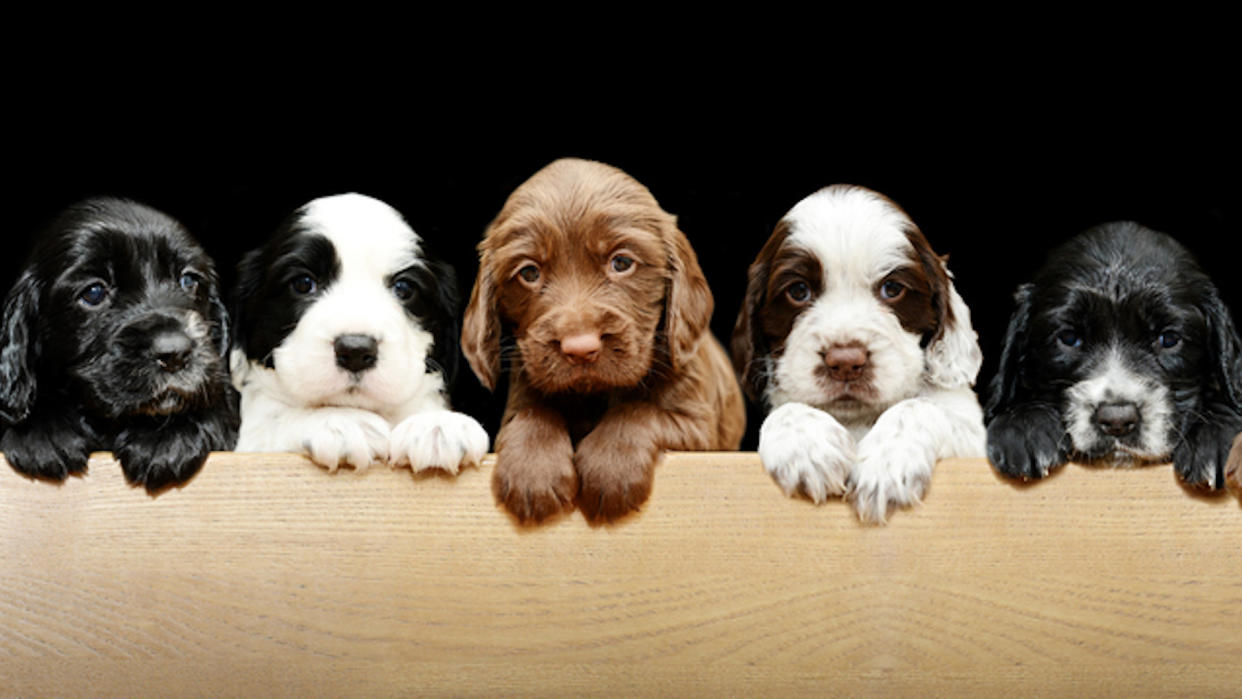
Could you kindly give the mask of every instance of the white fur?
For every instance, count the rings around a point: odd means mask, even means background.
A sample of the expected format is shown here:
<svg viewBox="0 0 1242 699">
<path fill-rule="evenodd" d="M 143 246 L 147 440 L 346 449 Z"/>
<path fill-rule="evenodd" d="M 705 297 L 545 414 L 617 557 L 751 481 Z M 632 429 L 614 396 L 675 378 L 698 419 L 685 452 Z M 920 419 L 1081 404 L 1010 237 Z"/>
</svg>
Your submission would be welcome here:
<svg viewBox="0 0 1242 699">
<path fill-rule="evenodd" d="M 954 319 L 941 338 L 922 349 L 919 335 L 906 331 L 895 314 L 875 296 L 875 286 L 897 267 L 909 265 L 912 248 L 903 228 L 911 225 L 903 212 L 881 196 L 864 189 L 834 187 L 819 191 L 796 205 L 784 218 L 792 225 L 787 244 L 801 246 L 818 258 L 824 271 L 821 295 L 795 320 L 781 356 L 774 362 L 766 396 L 773 409 L 761 427 L 759 452 L 766 469 L 789 495 L 801 490 L 817 503 L 830 495 L 847 495 L 864 522 L 884 522 L 889 504 L 908 505 L 921 500 L 937 459 L 985 455 L 985 434 L 979 402 L 971 388 L 983 360 L 967 307 L 954 289 L 950 299 Z M 815 375 L 826 347 L 859 343 L 869 351 L 874 393 L 846 408 L 832 403 L 834 396 Z"/>
<path fill-rule="evenodd" d="M 1109 348 L 1091 375 L 1067 389 L 1065 412 L 1068 432 L 1075 450 L 1086 453 L 1097 451 L 1113 442 L 1116 447 L 1116 463 L 1127 464 L 1167 460 L 1171 454 L 1173 445 L 1169 441 L 1172 416 L 1171 402 L 1168 389 L 1158 381 L 1130 368 L 1118 348 Z M 1116 438 L 1102 433 L 1096 428 L 1094 416 L 1098 407 L 1105 402 L 1129 402 L 1135 404 L 1140 416 L 1138 437 L 1132 446 L 1121 447 Z"/>
<path fill-rule="evenodd" d="M 342 462 L 360 470 L 375 462 L 391 459 L 393 465 L 409 465 L 412 469 L 439 468 L 456 473 L 462 464 L 478 464 L 489 443 L 485 431 L 473 418 L 448 410 L 441 374 L 425 372 L 425 360 L 433 342 L 431 333 L 410 318 L 385 282 L 391 275 L 420 261 L 419 239 L 394 209 L 377 200 L 354 193 L 315 200 L 306 206 L 304 223 L 332 243 L 340 263 L 340 274 L 302 315 L 296 327 L 273 352 L 274 370 L 247 359 L 241 349 L 233 349 L 230 358 L 234 384 L 241 393 L 242 422 L 237 451 L 291 451 L 304 453 L 333 472 Z M 345 334 L 372 335 L 378 342 L 377 365 L 357 376 L 336 366 L 334 339 Z"/>
</svg>

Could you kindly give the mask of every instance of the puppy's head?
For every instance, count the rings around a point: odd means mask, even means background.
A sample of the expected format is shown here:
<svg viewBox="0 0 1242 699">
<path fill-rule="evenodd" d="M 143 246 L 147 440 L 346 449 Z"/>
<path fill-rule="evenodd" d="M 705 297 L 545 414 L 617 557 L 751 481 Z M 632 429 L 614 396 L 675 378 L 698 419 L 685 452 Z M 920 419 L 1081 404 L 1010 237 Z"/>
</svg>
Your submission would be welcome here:
<svg viewBox="0 0 1242 699">
<path fill-rule="evenodd" d="M 480 243 L 481 265 L 463 323 L 463 351 L 481 382 L 493 388 L 501 370 L 501 337 L 514 339 L 526 377 L 534 388 L 546 393 L 586 393 L 637 385 L 653 371 L 675 372 L 693 355 L 710 319 L 713 300 L 693 251 L 671 215 L 663 211 L 646 188 L 620 170 L 596 162 L 568 159 L 554 162 L 527 180 L 510 196 Z"/>
<path fill-rule="evenodd" d="M 128 415 L 167 415 L 217 400 L 228 387 L 221 356 L 227 342 L 227 318 L 218 290 L 218 282 L 212 261 L 178 222 L 147 206 L 119 199 L 99 198 L 78 203 L 61 214 L 39 239 L 24 270 L 5 303 L 4 346 L 0 364 L 0 414 L 11 423 L 26 419 L 38 398 L 80 402 L 93 414 L 110 419 Z"/>
<path fill-rule="evenodd" d="M 1021 286 L 987 407 L 988 420 L 1018 401 L 1035 401 L 1058 407 L 1061 413 L 1072 452 L 1082 460 L 1155 461 L 1168 459 L 1179 438 L 1181 418 L 1194 414 L 1205 401 L 1224 402 L 1242 411 L 1242 355 L 1235 326 L 1213 285 L 1187 251 L 1169 236 L 1126 221 L 1093 228 L 1054 250 L 1031 283 Z"/>
<path fill-rule="evenodd" d="M 456 316 L 457 292 L 453 268 L 424 254 L 420 239 L 398 212 L 381 201 L 354 193 L 312 200 L 288 217 L 264 246 L 247 254 L 239 266 L 234 318 L 236 333 L 231 361 L 237 386 L 259 376 L 286 400 L 304 406 L 347 406 L 379 411 L 395 408 L 426 392 L 431 381 L 443 391 L 455 372 L 458 352 Z"/>
<path fill-rule="evenodd" d="M 872 419 L 895 402 L 914 395 L 926 384 L 944 387 L 970 386 L 982 360 L 967 308 L 954 288 L 942 258 L 933 252 L 924 236 L 903 211 L 887 198 L 864 188 L 839 185 L 825 188 L 798 203 L 785 215 L 749 269 L 746 297 L 734 329 L 732 351 L 735 368 L 749 397 L 773 407 L 792 400 L 820 407 L 847 421 Z"/>
</svg>

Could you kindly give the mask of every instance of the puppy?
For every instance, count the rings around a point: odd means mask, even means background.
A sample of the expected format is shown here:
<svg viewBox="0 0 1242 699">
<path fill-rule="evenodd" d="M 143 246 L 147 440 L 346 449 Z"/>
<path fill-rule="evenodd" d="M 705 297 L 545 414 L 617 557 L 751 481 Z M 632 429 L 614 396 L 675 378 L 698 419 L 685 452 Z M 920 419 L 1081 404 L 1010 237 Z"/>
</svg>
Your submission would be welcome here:
<svg viewBox="0 0 1242 699">
<path fill-rule="evenodd" d="M 1127 221 L 1093 227 L 1054 250 L 1032 281 L 1019 287 L 986 410 L 989 458 L 999 472 L 1018 479 L 1039 479 L 1070 459 L 1124 465 L 1172 460 L 1179 477 L 1189 485 L 1216 489 L 1224 485 L 1224 468 L 1231 440 L 1242 428 L 1242 356 L 1237 331 L 1213 284 L 1183 247 L 1170 237 Z"/>
<path fill-rule="evenodd" d="M 492 483 L 496 499 L 521 521 L 539 521 L 577 504 L 591 520 L 612 520 L 638 508 L 650 495 L 654 465 L 663 450 L 736 450 L 744 429 L 744 405 L 724 351 L 708 330 L 714 300 L 688 241 L 646 188 L 618 169 L 595 162 L 567 159 L 553 162 L 514 190 L 480 243 L 481 264 L 463 322 L 462 348 L 474 372 L 487 388 L 495 388 L 505 358 L 509 366 L 509 395 L 496 444 L 497 460 Z"/>
<path fill-rule="evenodd" d="M 462 465 L 478 464 L 489 446 L 486 433 L 474 419 L 449 409 L 448 389 L 458 363 L 457 286 L 453 268 L 424 254 L 421 240 L 397 211 L 378 200 L 355 193 L 312 200 L 288 217 L 264 246 L 245 255 L 239 267 L 234 311 L 236 334 L 230 359 L 234 384 L 241 394 L 241 430 L 237 451 L 287 451 L 303 453 L 332 472 L 344 463 L 358 470 L 389 459 L 394 467 L 408 465 L 415 471 L 436 467 L 455 474 Z"/>
<path fill-rule="evenodd" d="M 10 464 L 25 475 L 57 481 L 84 471 L 91 451 L 112 449 L 129 481 L 153 491 L 187 480 L 198 471 L 210 451 L 232 449 L 237 436 L 237 412 L 222 356 L 228 341 L 227 317 L 213 263 L 179 222 L 147 206 L 121 199 L 95 198 L 70 206 L 44 231 L 6 301 L 0 365 L 0 417 L 8 427 L 0 443 Z"/>
<path fill-rule="evenodd" d="M 848 495 L 863 522 L 884 522 L 890 504 L 908 505 L 922 498 L 938 458 L 983 456 L 984 436 L 981 411 L 972 386 L 981 364 L 981 354 L 968 309 L 954 287 L 943 259 L 933 252 L 921 231 L 894 202 L 863 187 L 834 185 L 803 199 L 784 216 L 750 267 L 745 299 L 734 329 L 732 347 L 734 367 L 749 397 L 770 410 L 760 429 L 759 454 L 766 469 L 787 494 L 801 493 L 818 503 L 830 496 Z"/>
</svg>

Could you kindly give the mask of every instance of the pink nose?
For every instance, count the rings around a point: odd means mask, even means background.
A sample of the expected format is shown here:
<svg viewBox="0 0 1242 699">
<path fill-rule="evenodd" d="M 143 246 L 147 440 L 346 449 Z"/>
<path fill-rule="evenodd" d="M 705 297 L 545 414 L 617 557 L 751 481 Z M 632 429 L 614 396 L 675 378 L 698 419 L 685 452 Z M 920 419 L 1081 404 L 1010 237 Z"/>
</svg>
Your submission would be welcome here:
<svg viewBox="0 0 1242 699">
<path fill-rule="evenodd" d="M 824 362 L 831 378 L 838 381 L 853 381 L 861 378 L 866 369 L 869 357 L 867 350 L 863 347 L 858 345 L 841 345 L 830 348 L 824 355 Z"/>
<path fill-rule="evenodd" d="M 568 336 L 561 339 L 560 346 L 561 351 L 571 363 L 592 363 L 598 358 L 602 345 L 601 339 L 598 334 L 589 332 Z"/>
</svg>

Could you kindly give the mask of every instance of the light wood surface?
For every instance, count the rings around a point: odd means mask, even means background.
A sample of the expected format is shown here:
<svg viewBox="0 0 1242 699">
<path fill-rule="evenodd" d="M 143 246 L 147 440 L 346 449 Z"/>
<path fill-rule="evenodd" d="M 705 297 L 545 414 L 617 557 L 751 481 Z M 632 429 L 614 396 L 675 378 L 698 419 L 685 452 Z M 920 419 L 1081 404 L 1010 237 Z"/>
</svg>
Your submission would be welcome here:
<svg viewBox="0 0 1242 699">
<path fill-rule="evenodd" d="M 94 456 L 88 475 L 57 485 L 24 479 L 0 463 L 0 695 L 687 695 L 1117 695 L 1238 696 L 1242 691 L 1242 508 L 1234 497 L 1198 497 L 1180 488 L 1168 466 L 1118 471 L 1068 466 L 1046 482 L 1021 488 L 996 478 L 983 460 L 942 462 L 923 506 L 893 514 L 887 527 L 862 527 L 842 501 L 819 506 L 783 497 L 752 454 L 670 454 L 658 468 L 654 494 L 642 513 L 610 526 L 589 526 L 578 513 L 536 528 L 521 528 L 493 504 L 488 485 L 492 460 L 455 478 L 380 469 L 329 474 L 295 456 L 218 454 L 190 484 L 154 497 L 126 485 L 108 454 Z"/>
</svg>

